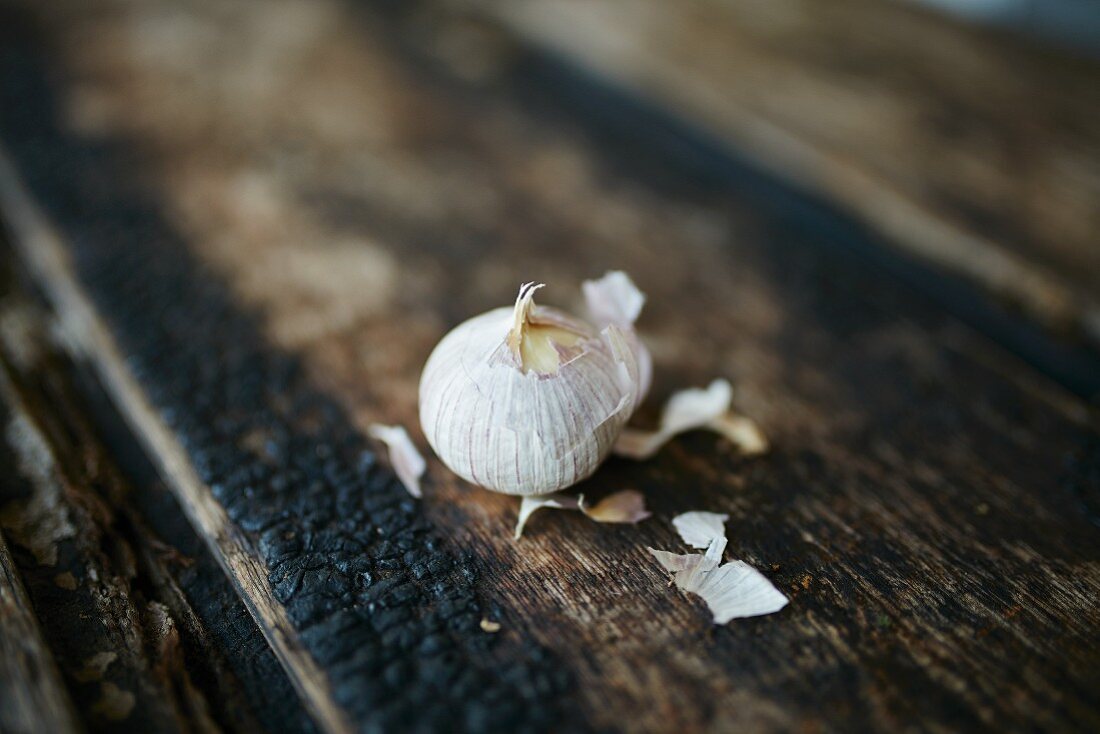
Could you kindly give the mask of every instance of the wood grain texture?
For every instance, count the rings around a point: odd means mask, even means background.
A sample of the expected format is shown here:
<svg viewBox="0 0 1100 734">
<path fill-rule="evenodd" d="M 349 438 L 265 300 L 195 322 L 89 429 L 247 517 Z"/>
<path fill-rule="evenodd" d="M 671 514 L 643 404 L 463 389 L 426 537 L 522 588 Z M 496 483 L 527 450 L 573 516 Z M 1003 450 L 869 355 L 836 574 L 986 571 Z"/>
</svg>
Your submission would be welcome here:
<svg viewBox="0 0 1100 734">
<path fill-rule="evenodd" d="M 24 486 L 15 477 L 4 480 L 0 517 L 18 543 L 23 568 L 34 585 L 35 612 L 48 626 L 48 638 L 80 703 L 81 729 L 104 731 L 149 728 L 157 730 L 252 732 L 279 730 L 312 731 L 312 726 L 242 604 L 186 523 L 181 526 L 179 508 L 146 472 L 139 490 L 122 474 L 90 420 L 88 400 L 74 382 L 81 370 L 64 355 L 53 338 L 60 328 L 9 273 L 11 250 L 4 249 L 0 310 L 0 396 L 7 419 L 5 464 L 29 480 Z M 65 718 L 67 692 L 40 708 L 41 717 Z M 20 731 L 65 731 L 46 723 Z"/>
<path fill-rule="evenodd" d="M 811 0 L 747 3 L 695 0 L 681 2 L 487 1 L 472 6 L 534 43 L 556 51 L 714 133 L 757 163 L 832 199 L 880 232 L 883 241 L 973 280 L 999 297 L 1052 326 L 1100 346 L 1100 251 L 1095 233 L 1100 222 L 1100 63 L 1033 46 L 1000 32 L 975 28 L 911 4 L 862 0 L 822 3 Z M 460 12 L 471 4 L 453 3 Z"/>
<path fill-rule="evenodd" d="M 468 560 L 447 553 L 392 477 L 379 470 L 350 426 L 340 424 L 340 408 L 303 381 L 297 361 L 256 341 L 257 327 L 248 311 L 236 311 L 221 292 L 208 287 L 205 265 L 196 262 L 132 178 L 122 207 L 110 208 L 108 230 L 129 235 L 95 240 L 115 251 L 92 260 L 105 266 L 117 256 L 139 258 L 141 263 L 103 269 L 100 294 L 161 313 L 125 336 L 132 350 L 126 362 L 74 275 L 52 228 L 6 166 L 0 179 L 15 243 L 54 305 L 74 348 L 93 364 L 208 544 L 234 582 L 321 726 L 331 731 L 387 729 L 414 718 L 422 728 L 481 731 L 492 729 L 551 730 L 577 718 L 556 697 L 568 687 L 545 649 L 527 640 L 515 650 L 480 630 L 479 603 L 472 585 L 477 573 Z M 84 173 L 97 176 L 121 162 L 108 151 L 63 134 L 52 115 L 57 108 L 52 89 L 39 86 L 22 99 L 24 113 L 12 128 L 20 153 L 82 159 Z M 173 378 L 158 391 L 162 412 L 155 414 L 133 376 L 139 350 L 160 374 Z M 25 92 L 24 84 L 44 81 L 34 56 L 15 55 L 5 92 Z M 60 199 L 95 191 L 65 175 L 55 178 L 43 168 Z M 130 277 L 133 265 L 148 277 L 156 271 L 168 279 Z M 259 375 L 275 382 L 257 391 Z M 327 667 L 319 676 L 315 659 Z M 194 336 L 215 336 L 215 344 Z"/>
<path fill-rule="evenodd" d="M 214 500 L 176 439 L 155 412 L 126 369 L 116 345 L 69 270 L 63 252 L 50 225 L 38 215 L 33 203 L 25 196 L 7 161 L 0 157 L 0 185 L 16 213 L 11 219 L 11 227 L 28 266 L 48 291 L 63 326 L 80 357 L 93 361 L 131 426 L 144 443 L 162 475 L 173 485 L 185 511 L 235 585 L 254 615 L 268 632 L 272 648 L 282 661 L 308 707 L 327 732 L 341 732 L 350 730 L 344 715 L 332 701 L 329 685 L 294 637 L 283 632 L 291 627 L 283 608 L 275 601 L 270 588 L 264 581 L 264 571 L 247 542 L 229 522 L 224 509 Z"/>
<path fill-rule="evenodd" d="M 11 734 L 30 734 L 47 731 L 62 734 L 78 731 L 75 714 L 57 668 L 43 639 L 32 607 L 2 534 L 0 534 L 0 729 Z"/>
<path fill-rule="evenodd" d="M 297 644 L 312 658 L 353 726 L 516 730 L 590 727 L 620 730 L 1091 729 L 1097 726 L 1100 535 L 1097 530 L 1097 431 L 1087 408 L 878 271 L 814 245 L 820 236 L 707 182 L 657 164 L 628 142 L 595 138 L 507 78 L 508 53 L 484 55 L 475 29 L 460 63 L 441 68 L 402 43 L 418 31 L 333 1 L 166 5 L 119 1 L 38 10 L 54 60 L 51 107 L 33 100 L 0 126 L 0 137 L 69 254 L 74 285 L 119 348 L 115 355 L 93 342 L 88 356 L 130 377 L 132 388 L 110 387 L 132 421 L 136 394 L 181 448 L 170 460 L 187 463 L 224 512 L 261 575 L 240 585 L 245 595 L 271 593 L 290 624 L 267 626 L 273 645 Z M 361 433 L 374 420 L 414 426 L 419 367 L 444 330 L 466 317 L 510 301 L 519 281 L 544 279 L 548 303 L 575 304 L 578 281 L 609 268 L 627 268 L 651 297 L 642 324 L 659 366 L 655 397 L 721 375 L 735 380 L 738 408 L 760 421 L 776 449 L 766 458 L 745 461 L 710 436 L 686 436 L 648 464 L 609 463 L 581 488 L 592 498 L 626 486 L 643 490 L 658 517 L 636 528 L 598 526 L 568 512 L 536 517 L 520 544 L 509 539 L 516 501 L 463 485 L 433 462 L 423 504 L 414 504 L 375 464 Z M 666 518 L 692 508 L 730 513 L 731 553 L 765 571 L 793 600 L 781 614 L 714 629 L 701 605 L 676 593 L 643 547 L 679 548 Z M 57 302 L 57 270 L 37 271 Z M 484 615 L 503 624 L 491 639 L 477 624 Z"/>
<path fill-rule="evenodd" d="M 81 716 L 91 730 L 105 732 L 150 728 L 173 732 L 192 731 L 184 712 L 197 714 L 194 723 L 201 731 L 204 711 L 197 693 L 190 685 L 186 671 L 170 665 L 160 674 L 155 668 L 178 652 L 178 632 L 166 609 L 130 584 L 137 577 L 132 549 L 116 540 L 100 500 L 69 484 L 70 479 L 55 459 L 38 423 L 28 413 L 8 379 L 3 380 L 5 435 L 3 459 L 17 470 L 2 483 L 3 529 L 12 540 L 17 562 L 49 644 Z"/>
</svg>

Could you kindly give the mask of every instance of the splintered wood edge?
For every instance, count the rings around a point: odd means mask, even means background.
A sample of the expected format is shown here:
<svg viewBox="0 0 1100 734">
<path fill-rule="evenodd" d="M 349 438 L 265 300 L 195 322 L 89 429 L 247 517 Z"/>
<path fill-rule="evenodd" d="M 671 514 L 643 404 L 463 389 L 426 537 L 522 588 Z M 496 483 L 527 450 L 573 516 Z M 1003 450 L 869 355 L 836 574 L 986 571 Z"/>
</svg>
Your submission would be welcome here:
<svg viewBox="0 0 1100 734">
<path fill-rule="evenodd" d="M 3 535 L 0 532 L 0 686 L 6 687 L 8 704 L 0 714 L 0 727 L 6 726 L 16 730 L 55 732 L 61 734 L 80 731 L 73 705 L 39 627 L 28 596 L 16 569 Z"/>
<path fill-rule="evenodd" d="M 0 214 L 7 225 L 14 248 L 48 297 L 66 337 L 66 347 L 81 352 L 72 356 L 91 362 L 129 427 L 139 440 L 212 553 L 232 581 L 297 690 L 322 729 L 333 734 L 343 734 L 353 730 L 334 698 L 326 677 L 292 632 L 293 627 L 282 605 L 274 598 L 264 567 L 195 470 L 184 449 L 144 395 L 143 390 L 127 368 L 117 344 L 70 267 L 60 236 L 40 211 L 19 178 L 6 152 L 0 147 Z"/>
<path fill-rule="evenodd" d="M 687 118 L 721 140 L 737 146 L 737 150 L 757 166 L 814 191 L 821 191 L 884 235 L 886 243 L 979 283 L 982 287 L 1013 300 L 1044 323 L 1072 324 L 1083 329 L 1092 343 L 1100 343 L 1100 303 L 1082 290 L 1064 285 L 1056 276 L 1002 247 L 997 242 L 939 216 L 863 165 L 847 162 L 782 126 L 745 108 L 719 102 L 697 83 L 685 83 L 689 71 L 672 62 L 645 54 L 633 56 L 628 67 L 587 44 L 582 37 L 563 34 L 527 18 L 523 10 L 509 5 L 490 4 L 475 11 L 480 19 L 516 37 L 529 47 L 546 49 L 582 63 L 590 71 L 641 98 L 655 100 L 659 105 L 688 111 Z"/>
</svg>

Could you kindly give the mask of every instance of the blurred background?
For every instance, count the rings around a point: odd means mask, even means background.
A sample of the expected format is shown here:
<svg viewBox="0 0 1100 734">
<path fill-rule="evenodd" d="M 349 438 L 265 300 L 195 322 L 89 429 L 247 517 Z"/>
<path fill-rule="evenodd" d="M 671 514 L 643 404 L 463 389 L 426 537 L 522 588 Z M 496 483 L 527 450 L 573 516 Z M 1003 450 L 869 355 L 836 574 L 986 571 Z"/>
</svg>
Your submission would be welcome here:
<svg viewBox="0 0 1100 734">
<path fill-rule="evenodd" d="M 970 20 L 1003 26 L 1047 41 L 1056 46 L 1067 46 L 1092 55 L 1100 54 L 1100 18 L 1095 3 L 1085 0 L 911 0 L 936 7 Z"/>
<path fill-rule="evenodd" d="M 822 242 L 894 258 L 895 271 L 953 310 L 979 318 L 973 302 L 984 299 L 1010 318 L 1019 315 L 1061 341 L 1061 348 L 1094 350 L 1100 344 L 1100 4 L 1088 0 L 441 0 L 400 4 L 325 1 L 312 5 L 279 0 L 265 14 L 250 3 L 96 1 L 32 11 L 58 32 L 56 67 L 71 81 L 58 101 L 76 131 L 153 139 L 165 165 L 173 156 L 182 163 L 174 183 L 186 188 L 182 172 L 203 170 L 206 181 L 188 179 L 195 195 L 215 196 L 213 166 L 198 164 L 223 148 L 235 150 L 242 179 L 258 188 L 303 186 L 341 191 L 346 214 L 385 202 L 390 217 L 416 197 L 403 197 L 396 183 L 431 159 L 431 151 L 400 161 L 400 117 L 443 135 L 456 128 L 427 107 L 421 116 L 407 108 L 424 97 L 406 83 L 407 71 L 428 60 L 453 89 L 544 105 L 548 123 L 568 134 L 572 124 L 661 156 L 734 194 L 734 201 L 756 201 L 792 220 L 805 215 L 807 205 L 823 215 L 807 226 L 839 226 L 847 235 L 821 235 Z M 359 161 L 359 188 L 347 186 L 357 164 L 345 157 L 344 183 L 318 171 L 315 180 L 297 164 L 338 148 L 375 159 Z M 475 228 L 487 200 L 472 191 L 507 190 L 499 179 L 484 188 L 470 187 L 470 206 L 453 201 L 452 223 L 464 219 Z M 1053 367 L 1076 391 L 1092 389 L 1072 354 Z M 386 38 L 393 48 L 358 48 L 372 32 Z M 389 186 L 364 190 L 383 180 L 383 160 L 393 173 Z M 495 176 L 486 165 L 472 166 L 469 175 Z M 361 26 L 366 33 L 355 40 L 348 23 Z M 233 207 L 225 196 L 217 200 L 228 215 Z M 17 113 L 18 94 L 5 101 Z"/>
<path fill-rule="evenodd" d="M 786 188 L 800 203 L 784 215 L 794 220 L 820 204 L 823 218 L 813 220 L 830 244 L 844 244 L 881 263 L 886 257 L 893 272 L 1004 343 L 1080 393 L 1092 396 L 1098 388 L 1094 358 L 1100 338 L 1100 4 L 1083 0 L 842 0 L 838 2 L 701 0 L 689 2 L 489 2 L 459 4 L 550 61 L 538 80 L 589 118 L 598 118 L 647 150 L 661 150 L 709 169 L 742 197 L 773 209 L 786 200 L 755 175 Z M 460 74 L 485 46 L 443 32 L 433 46 Z M 988 321 L 983 296 L 995 311 L 1036 324 L 1058 343 L 1034 350 L 1029 336 L 1012 335 L 1007 324 Z M 876 241 L 868 246 L 849 224 L 839 224 L 834 213 L 867 227 Z"/>
</svg>

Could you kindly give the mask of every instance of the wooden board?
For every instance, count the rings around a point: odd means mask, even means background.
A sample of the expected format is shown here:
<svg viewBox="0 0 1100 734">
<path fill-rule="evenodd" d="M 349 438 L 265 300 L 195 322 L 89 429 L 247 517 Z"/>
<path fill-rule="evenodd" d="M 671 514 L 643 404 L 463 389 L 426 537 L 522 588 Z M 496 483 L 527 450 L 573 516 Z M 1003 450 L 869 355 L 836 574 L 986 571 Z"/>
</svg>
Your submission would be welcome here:
<svg viewBox="0 0 1100 734">
<path fill-rule="evenodd" d="M 4 731 L 14 734 L 29 734 L 40 731 L 49 731 L 61 734 L 77 731 L 76 717 L 53 660 L 45 644 L 35 614 L 4 539 L 0 534 L 0 654 L 0 724 Z"/>
<path fill-rule="evenodd" d="M 1100 348 L 1100 204 L 1100 63 L 1036 46 L 1001 32 L 969 26 L 909 3 L 851 0 L 825 3 L 803 0 L 755 3 L 690 0 L 686 2 L 555 0 L 488 1 L 474 7 L 513 32 L 659 104 L 725 142 L 757 164 L 830 199 L 876 230 L 883 243 L 965 278 L 1048 325 Z"/>
<path fill-rule="evenodd" d="M 1100 581 L 1097 429 L 1085 405 L 879 270 L 820 246 L 824 237 L 717 184 L 659 164 L 630 142 L 595 138 L 581 120 L 564 120 L 490 64 L 442 69 L 404 42 L 418 30 L 333 1 L 172 3 L 105 0 L 7 12 L 0 140 L 11 163 L 0 176 L 0 201 L 20 257 L 53 303 L 77 354 L 89 361 L 244 599 L 323 730 L 686 730 L 1096 728 Z M 729 376 L 739 409 L 761 422 L 775 449 L 765 458 L 746 460 L 709 435 L 684 437 L 646 465 L 612 461 L 581 488 L 592 497 L 629 486 L 643 490 L 657 517 L 637 527 L 602 527 L 565 512 L 536 517 L 522 542 L 510 540 L 517 502 L 464 485 L 433 460 L 422 503 L 410 499 L 376 458 L 364 427 L 374 421 L 405 424 L 422 444 L 415 417 L 418 371 L 434 343 L 458 320 L 511 301 L 518 283 L 538 277 L 551 304 L 576 305 L 579 281 L 610 268 L 627 268 L 650 297 L 642 325 L 659 367 L 654 398 L 639 420 L 653 421 L 657 400 L 676 388 Z M 667 519 L 692 508 L 730 513 L 730 553 L 759 567 L 792 598 L 782 613 L 714 628 L 701 605 L 673 590 L 644 547 L 680 548 Z M 485 617 L 502 623 L 495 636 L 480 629 Z"/>
<path fill-rule="evenodd" d="M 43 624 L 46 639 L 31 661 L 38 676 L 0 676 L 0 693 L 18 695 L 3 714 L 20 714 L 20 692 L 33 683 L 38 694 L 21 720 L 5 719 L 4 731 L 190 731 L 258 732 L 283 728 L 311 732 L 313 726 L 251 618 L 162 483 L 133 449 L 133 439 L 118 431 L 110 408 L 101 405 L 102 391 L 91 373 L 67 358 L 57 343 L 58 325 L 36 299 L 11 277 L 11 251 L 5 248 L 0 286 L 0 412 L 4 428 L 0 463 L 9 468 L 0 484 L 0 524 L 12 541 L 16 558 L 11 562 L 12 598 L 27 617 Z M 10 663 L 28 662 L 27 651 L 35 651 L 34 637 L 16 617 L 4 625 L 5 636 L 18 634 L 25 653 L 4 657 Z M 59 666 L 65 685 L 48 685 L 52 666 Z M 21 603 L 15 579 L 21 578 L 31 593 Z M 74 728 L 70 693 L 84 727 Z"/>
</svg>

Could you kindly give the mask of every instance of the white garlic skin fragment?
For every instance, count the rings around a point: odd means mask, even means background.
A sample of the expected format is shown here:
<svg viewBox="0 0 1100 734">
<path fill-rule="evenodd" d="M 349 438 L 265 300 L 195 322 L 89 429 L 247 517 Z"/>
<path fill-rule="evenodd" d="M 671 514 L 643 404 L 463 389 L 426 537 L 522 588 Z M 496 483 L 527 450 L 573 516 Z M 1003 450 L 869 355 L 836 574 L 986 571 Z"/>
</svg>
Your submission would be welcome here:
<svg viewBox="0 0 1100 734">
<path fill-rule="evenodd" d="M 557 309 L 534 305 L 533 294 L 538 287 L 528 283 L 521 290 L 514 307 L 494 310 L 461 323 L 441 340 L 427 361 L 420 383 L 420 418 L 425 437 L 440 459 L 454 472 L 469 482 L 506 494 L 528 496 L 548 494 L 570 486 L 591 475 L 608 454 L 639 400 L 638 362 L 627 335 L 613 323 L 602 331 Z"/>
<path fill-rule="evenodd" d="M 368 429 L 369 435 L 387 445 L 391 464 L 397 476 L 410 495 L 416 498 L 422 498 L 420 479 L 426 471 L 426 462 L 413 443 L 404 427 L 373 424 Z"/>
<path fill-rule="evenodd" d="M 540 496 L 530 496 L 522 498 L 513 537 L 514 540 L 519 540 L 530 517 L 535 512 L 544 508 L 549 508 L 569 510 L 580 510 L 580 498 L 561 494 L 549 494 Z"/>
<path fill-rule="evenodd" d="M 734 619 L 765 615 L 781 611 L 790 601 L 766 577 L 747 563 L 737 560 L 720 565 L 727 542 L 724 534 L 711 539 L 704 554 L 677 554 L 650 548 L 650 552 L 667 572 L 672 573 L 675 585 L 683 591 L 701 597 L 708 606 L 715 624 L 723 625 Z"/>
<path fill-rule="evenodd" d="M 598 523 L 623 524 L 636 524 L 650 517 L 651 513 L 646 509 L 644 496 L 636 490 L 622 490 L 606 497 L 594 505 L 586 504 L 583 494 L 575 497 L 563 494 L 550 494 L 532 497 L 524 497 L 521 502 L 513 538 L 519 541 L 529 517 L 536 511 L 548 507 L 557 509 L 576 510 Z"/>
<path fill-rule="evenodd" d="M 714 624 L 723 625 L 734 619 L 753 617 L 775 613 L 785 608 L 790 601 L 765 576 L 745 562 L 736 560 L 725 564 L 710 572 L 705 581 L 695 593 L 701 596 L 712 613 Z"/>
<path fill-rule="evenodd" d="M 729 413 L 733 388 L 727 380 L 717 378 L 705 389 L 693 388 L 679 391 L 671 396 L 663 410 L 659 428 L 655 431 L 628 428 L 624 429 L 614 449 L 616 455 L 637 460 L 649 459 L 671 439 L 684 432 L 699 429 L 715 431 L 737 446 L 744 455 L 758 455 L 766 452 L 770 446 L 758 427 L 751 419 Z"/>
<path fill-rule="evenodd" d="M 621 329 L 637 359 L 639 378 L 639 403 L 645 398 L 651 385 L 653 369 L 651 354 L 636 333 L 634 325 L 647 299 L 625 272 L 619 271 L 609 271 L 601 279 L 584 281 L 582 288 L 590 321 L 601 329 L 612 323 Z"/>
<path fill-rule="evenodd" d="M 683 513 L 673 518 L 672 523 L 684 542 L 694 548 L 701 549 L 708 548 L 714 538 L 725 537 L 724 523 L 729 519 L 729 515 L 702 511 L 694 511 Z"/>
<path fill-rule="evenodd" d="M 593 505 L 587 503 L 583 495 L 578 497 L 578 508 L 591 519 L 600 523 L 623 524 L 636 524 L 650 517 L 653 514 L 646 509 L 644 496 L 636 490 L 622 490 L 606 497 Z"/>
</svg>

